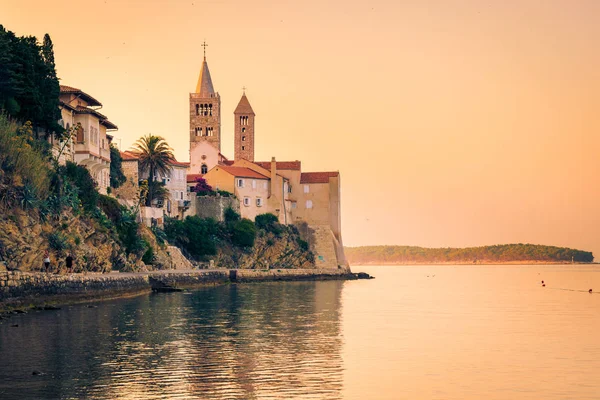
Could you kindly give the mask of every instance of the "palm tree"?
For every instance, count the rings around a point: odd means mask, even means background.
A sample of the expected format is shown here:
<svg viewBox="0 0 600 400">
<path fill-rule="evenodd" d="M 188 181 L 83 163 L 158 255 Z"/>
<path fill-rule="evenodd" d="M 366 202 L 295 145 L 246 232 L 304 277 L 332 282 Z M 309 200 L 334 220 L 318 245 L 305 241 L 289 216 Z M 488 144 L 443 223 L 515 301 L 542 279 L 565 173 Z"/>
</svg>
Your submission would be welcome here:
<svg viewBox="0 0 600 400">
<path fill-rule="evenodd" d="M 147 201 L 147 205 L 151 204 L 157 191 L 154 182 L 155 175 L 160 174 L 168 177 L 170 174 L 170 166 L 175 160 L 172 149 L 168 144 L 163 137 L 150 134 L 142 137 L 136 141 L 133 147 L 133 151 L 138 155 L 139 161 L 139 166 L 142 172 L 149 172 L 149 191 Z"/>
</svg>

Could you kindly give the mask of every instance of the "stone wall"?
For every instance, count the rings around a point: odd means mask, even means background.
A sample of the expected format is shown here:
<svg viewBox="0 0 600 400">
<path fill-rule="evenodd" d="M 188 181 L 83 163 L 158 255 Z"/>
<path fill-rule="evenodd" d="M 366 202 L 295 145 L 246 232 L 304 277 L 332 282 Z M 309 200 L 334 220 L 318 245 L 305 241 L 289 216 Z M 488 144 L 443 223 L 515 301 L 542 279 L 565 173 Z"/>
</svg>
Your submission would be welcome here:
<svg viewBox="0 0 600 400">
<path fill-rule="evenodd" d="M 229 206 L 239 213 L 240 211 L 239 201 L 233 197 L 211 196 L 196 196 L 196 215 L 202 218 L 213 218 L 219 221 L 224 221 L 224 212 Z"/>
</svg>

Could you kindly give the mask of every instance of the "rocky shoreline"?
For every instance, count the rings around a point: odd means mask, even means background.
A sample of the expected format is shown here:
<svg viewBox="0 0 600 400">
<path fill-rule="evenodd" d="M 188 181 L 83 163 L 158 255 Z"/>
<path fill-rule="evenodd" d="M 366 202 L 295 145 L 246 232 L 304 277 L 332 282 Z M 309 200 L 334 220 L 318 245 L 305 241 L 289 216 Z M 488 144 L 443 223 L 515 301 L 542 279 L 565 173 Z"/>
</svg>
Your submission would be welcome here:
<svg viewBox="0 0 600 400">
<path fill-rule="evenodd" d="M 371 279 L 372 277 L 364 273 L 353 273 L 346 269 L 288 269 L 266 270 L 234 269 L 220 269 L 218 270 L 168 270 L 139 273 L 86 273 L 59 275 L 31 272 L 12 271 L 0 272 L 0 312 L 17 312 L 29 308 L 45 308 L 59 305 L 137 295 L 162 288 L 189 289 L 206 285 L 276 281 L 302 281 Z"/>
</svg>

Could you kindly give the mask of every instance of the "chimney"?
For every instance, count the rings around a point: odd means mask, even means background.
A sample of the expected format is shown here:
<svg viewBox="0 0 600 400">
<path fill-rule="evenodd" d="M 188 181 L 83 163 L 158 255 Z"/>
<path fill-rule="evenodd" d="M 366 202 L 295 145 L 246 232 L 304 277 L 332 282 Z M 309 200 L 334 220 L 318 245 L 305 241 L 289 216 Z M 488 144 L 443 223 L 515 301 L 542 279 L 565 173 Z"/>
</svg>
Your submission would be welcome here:
<svg viewBox="0 0 600 400">
<path fill-rule="evenodd" d="M 270 179 L 270 188 L 271 188 L 269 196 L 270 197 L 274 194 L 275 190 L 277 172 L 276 161 L 275 157 L 272 157 L 271 161 L 271 165 L 270 172 L 271 172 Z"/>
</svg>

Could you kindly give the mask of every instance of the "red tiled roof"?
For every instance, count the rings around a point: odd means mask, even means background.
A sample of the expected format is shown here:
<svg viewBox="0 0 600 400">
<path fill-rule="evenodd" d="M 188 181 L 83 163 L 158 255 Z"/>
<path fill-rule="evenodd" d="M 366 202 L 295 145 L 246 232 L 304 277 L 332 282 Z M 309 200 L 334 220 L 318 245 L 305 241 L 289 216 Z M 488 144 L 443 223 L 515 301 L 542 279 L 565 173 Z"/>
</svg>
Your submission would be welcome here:
<svg viewBox="0 0 600 400">
<path fill-rule="evenodd" d="M 60 85 L 60 94 L 79 94 L 81 98 L 85 101 L 91 106 L 102 106 L 102 104 L 97 100 L 88 94 L 77 88 L 72 87 L 64 85 Z"/>
<path fill-rule="evenodd" d="M 132 161 L 137 160 L 139 159 L 137 155 L 134 153 L 129 151 L 125 151 L 120 153 L 123 160 L 126 161 Z"/>
<path fill-rule="evenodd" d="M 232 175 L 236 177 L 249 178 L 264 179 L 268 179 L 270 178 L 253 170 L 248 168 L 242 167 L 237 167 L 221 165 L 217 167 L 220 168 Z"/>
<path fill-rule="evenodd" d="M 188 174 L 186 179 L 187 181 L 187 183 L 196 183 L 196 179 L 201 177 L 204 175 L 200 174 Z"/>
<path fill-rule="evenodd" d="M 300 184 L 320 183 L 329 183 L 329 178 L 339 176 L 339 172 L 308 172 L 306 173 L 301 173 Z"/>
<path fill-rule="evenodd" d="M 278 170 L 301 170 L 301 161 L 277 161 L 276 166 Z M 271 162 L 267 161 L 268 162 L 257 162 L 255 161 L 254 163 L 265 169 L 270 170 L 271 168 Z"/>
<path fill-rule="evenodd" d="M 190 166 L 190 163 L 188 162 L 180 162 L 175 160 L 171 162 L 172 165 L 180 167 L 186 167 L 186 168 Z"/>
</svg>

